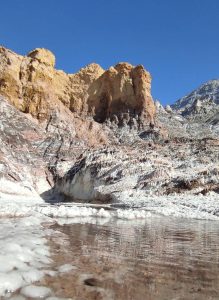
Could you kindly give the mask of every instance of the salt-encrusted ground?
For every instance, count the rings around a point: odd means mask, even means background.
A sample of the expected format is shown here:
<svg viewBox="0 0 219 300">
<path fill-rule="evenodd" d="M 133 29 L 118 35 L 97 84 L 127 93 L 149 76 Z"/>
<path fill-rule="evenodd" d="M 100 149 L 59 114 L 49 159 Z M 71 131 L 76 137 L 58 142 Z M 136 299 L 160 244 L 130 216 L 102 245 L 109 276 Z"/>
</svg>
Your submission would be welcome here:
<svg viewBox="0 0 219 300">
<path fill-rule="evenodd" d="M 134 191 L 128 191 L 116 194 L 115 195 L 118 204 L 115 200 L 112 204 L 108 204 L 70 203 L 63 202 L 63 203 L 50 204 L 36 198 L 30 201 L 30 199 L 23 197 L 22 201 L 17 198 L 4 198 L 2 194 L 0 194 L 0 217 L 25 217 L 33 215 L 43 221 L 46 217 L 46 221 L 51 221 L 51 218 L 63 218 L 86 217 L 91 216 L 93 217 L 131 219 L 150 217 L 151 213 L 156 213 L 168 216 L 199 219 L 219 220 L 219 194 L 210 191 L 206 196 L 201 195 L 184 195 L 154 196 L 145 196 L 143 191 Z"/>
<path fill-rule="evenodd" d="M 13 299 L 22 300 L 31 298 L 56 299 L 51 296 L 55 296 L 53 291 L 47 287 L 43 286 L 40 286 L 39 283 L 45 275 L 55 276 L 59 273 L 67 270 L 66 266 L 61 266 L 56 270 L 51 269 L 50 267 L 52 260 L 47 238 L 55 233 L 46 226 L 42 225 L 45 223 L 52 222 L 51 218 L 45 217 L 44 215 L 37 213 L 35 207 L 41 204 L 37 199 L 33 199 L 31 205 L 28 198 L 23 197 L 22 201 L 20 202 L 15 198 L 11 198 L 9 203 L 7 196 L 4 200 L 1 194 L 0 217 L 0 225 L 1 229 L 0 234 L 0 299 Z M 68 265 L 68 270 L 71 268 Z M 37 281 L 38 284 L 34 285 Z"/>
<path fill-rule="evenodd" d="M 37 198 L 31 200 L 25 196 L 21 199 L 10 197 L 3 197 L 3 194 L 0 195 L 0 224 L 1 228 L 0 237 L 0 297 L 7 297 L 7 299 L 14 299 L 13 293 L 19 290 L 20 295 L 25 298 L 16 298 L 19 299 L 27 299 L 24 297 L 41 298 L 49 299 L 48 296 L 55 296 L 52 290 L 46 287 L 33 286 L 35 282 L 40 281 L 47 273 L 51 276 L 55 276 L 60 272 L 67 271 L 73 266 L 61 266 L 56 270 L 50 269 L 51 255 L 47 241 L 47 237 L 55 233 L 43 224 L 58 222 L 59 224 L 74 223 L 75 220 L 82 222 L 84 217 L 87 221 L 90 217 L 96 217 L 102 222 L 110 218 L 125 219 L 134 220 L 138 219 L 153 218 L 153 213 L 157 213 L 170 216 L 215 220 L 219 220 L 219 195 L 210 192 L 208 196 L 182 196 L 145 197 L 140 193 L 133 194 L 123 193 L 118 196 L 119 204 L 97 205 L 87 205 L 67 203 L 62 203 L 54 205 L 45 203 Z M 123 205 L 127 208 L 118 207 Z"/>
<path fill-rule="evenodd" d="M 0 237 L 0 297 L 7 296 L 19 289 L 30 285 L 34 282 L 42 279 L 45 274 L 50 271 L 45 269 L 47 269 L 50 263 L 50 255 L 44 231 L 42 229 L 41 218 L 33 215 L 21 218 L 1 218 L 0 221 L 1 230 Z"/>
</svg>

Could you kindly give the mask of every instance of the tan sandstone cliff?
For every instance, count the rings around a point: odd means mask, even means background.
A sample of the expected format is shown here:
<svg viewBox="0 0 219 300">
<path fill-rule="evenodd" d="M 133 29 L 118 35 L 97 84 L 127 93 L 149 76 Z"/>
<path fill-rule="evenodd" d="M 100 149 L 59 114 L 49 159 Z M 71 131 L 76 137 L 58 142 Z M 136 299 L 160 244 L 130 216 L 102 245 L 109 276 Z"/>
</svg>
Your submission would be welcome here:
<svg viewBox="0 0 219 300">
<path fill-rule="evenodd" d="M 65 72 L 55 69 L 55 57 L 49 50 L 38 48 L 32 51 L 25 56 L 19 55 L 3 47 L 0 47 L 0 94 L 7 97 L 12 104 L 22 112 L 29 113 L 34 117 L 40 120 L 48 119 L 55 106 L 59 107 L 63 104 L 72 112 L 82 116 L 91 116 L 100 123 L 114 115 L 120 115 L 123 113 L 129 113 L 140 116 L 143 121 L 147 123 L 154 123 L 155 111 L 155 106 L 150 93 L 151 81 L 151 75 L 140 65 L 135 67 L 127 63 L 120 63 L 106 71 L 96 64 L 91 64 L 74 74 L 66 74 Z"/>
</svg>

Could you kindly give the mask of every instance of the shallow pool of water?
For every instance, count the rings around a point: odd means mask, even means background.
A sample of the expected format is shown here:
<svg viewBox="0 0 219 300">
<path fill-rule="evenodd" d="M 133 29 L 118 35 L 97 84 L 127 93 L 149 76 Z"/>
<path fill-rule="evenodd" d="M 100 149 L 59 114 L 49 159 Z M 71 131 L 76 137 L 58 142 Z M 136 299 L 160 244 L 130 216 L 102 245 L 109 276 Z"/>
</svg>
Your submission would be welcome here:
<svg viewBox="0 0 219 300">
<path fill-rule="evenodd" d="M 145 220 L 127 221 L 115 219 L 108 221 L 104 219 L 90 218 L 74 219 L 74 221 L 60 220 L 53 227 L 57 233 L 58 244 L 51 239 L 51 245 L 53 252 L 54 265 L 70 264 L 74 266 L 74 270 L 55 277 L 46 277 L 44 283 L 55 291 L 57 296 L 68 297 L 79 300 L 86 299 L 144 300 L 151 299 L 219 299 L 219 223 L 214 221 L 203 221 L 157 216 L 152 216 Z"/>
</svg>

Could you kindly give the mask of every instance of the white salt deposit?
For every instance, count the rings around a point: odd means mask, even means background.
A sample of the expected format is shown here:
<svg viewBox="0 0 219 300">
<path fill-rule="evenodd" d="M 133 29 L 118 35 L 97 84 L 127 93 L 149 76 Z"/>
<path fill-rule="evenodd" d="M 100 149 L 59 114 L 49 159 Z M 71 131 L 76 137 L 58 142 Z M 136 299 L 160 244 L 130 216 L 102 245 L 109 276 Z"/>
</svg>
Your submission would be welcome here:
<svg viewBox="0 0 219 300">
<path fill-rule="evenodd" d="M 73 270 L 76 270 L 77 268 L 77 267 L 70 264 L 63 264 L 65 265 L 61 265 L 58 269 L 58 272 L 63 273 L 69 272 Z"/>
<path fill-rule="evenodd" d="M 98 217 L 106 219 L 111 218 L 129 219 L 144 218 L 150 217 L 150 212 L 179 217 L 219 220 L 219 195 L 215 193 L 210 193 L 206 196 L 200 195 L 182 195 L 160 196 L 145 196 L 144 191 L 138 191 L 134 192 L 128 190 L 114 195 L 114 200 L 125 205 L 126 206 L 131 208 L 127 210 L 122 209 L 110 210 L 109 211 L 110 205 L 104 208 L 98 208 L 98 206 L 89 207 L 87 203 L 85 206 L 73 204 L 51 205 L 40 202 L 36 202 L 36 198 L 33 202 L 18 201 L 11 198 L 10 201 L 6 200 L 0 199 L 0 216 L 12 216 L 16 217 L 27 216 L 35 216 L 37 221 L 38 220 L 42 221 L 42 217 L 45 216 L 55 218 L 71 218 Z"/>
<path fill-rule="evenodd" d="M 22 272 L 22 276 L 25 282 L 30 283 L 32 283 L 38 281 L 42 279 L 44 275 L 44 272 L 43 271 L 32 268 L 33 269 L 27 270 L 29 271 Z"/>
<path fill-rule="evenodd" d="M 150 196 L 152 197 L 145 196 L 144 191 L 136 191 L 134 194 L 132 190 L 132 197 L 130 197 L 130 191 L 126 191 L 118 194 L 116 198 L 118 202 L 123 203 L 124 205 L 132 207 L 135 206 L 141 207 L 148 211 L 161 214 L 168 216 L 180 217 L 187 218 L 204 219 L 213 220 L 219 220 L 219 195 L 213 192 L 212 192 L 205 196 L 201 195 L 187 195 L 179 194 L 181 195 L 158 196 Z"/>
<path fill-rule="evenodd" d="M 146 218 L 151 216 L 151 213 L 144 210 L 135 209 L 121 210 L 123 209 L 113 210 L 107 210 L 103 208 L 100 209 L 87 207 L 79 207 L 73 204 L 71 205 L 73 206 L 69 206 L 61 205 L 57 207 L 58 206 L 50 206 L 44 207 L 46 206 L 40 207 L 41 206 L 35 207 L 36 211 L 41 213 L 41 214 L 55 218 L 62 218 L 89 217 L 112 218 L 116 218 L 127 219 Z"/>
<path fill-rule="evenodd" d="M 73 298 L 65 298 L 53 297 L 49 297 L 45 299 L 48 300 L 73 300 Z"/>
<path fill-rule="evenodd" d="M 15 291 L 19 288 L 24 285 L 24 282 L 22 277 L 20 273 L 19 275 L 19 272 L 13 271 L 9 273 L 1 273 L 0 276 L 0 295 L 2 296 L 6 295 L 6 293 L 14 292 Z"/>
<path fill-rule="evenodd" d="M 22 294 L 27 297 L 36 298 L 44 298 L 50 295 L 51 295 L 52 292 L 51 289 L 47 288 L 48 287 L 40 286 L 31 285 L 29 286 L 23 287 L 21 290 L 21 294 Z"/>
<path fill-rule="evenodd" d="M 31 225 L 34 222 L 38 223 L 42 222 L 42 217 L 63 218 L 74 218 L 95 217 L 107 219 L 113 218 L 126 219 L 142 219 L 151 217 L 151 212 L 178 217 L 194 218 L 203 219 L 219 220 L 219 196 L 214 194 L 210 194 L 206 196 L 199 195 L 195 196 L 188 195 L 162 196 L 145 197 L 145 196 L 139 192 L 130 197 L 128 193 L 121 193 L 118 197 L 119 202 L 131 208 L 127 209 L 116 209 L 112 206 L 111 210 L 109 205 L 108 208 L 103 208 L 83 206 L 74 204 L 51 205 L 47 204 L 42 204 L 44 205 L 33 203 L 32 205 L 23 203 L 17 204 L 0 204 L 0 216 L 14 216 L 12 217 L 31 216 Z M 36 250 L 42 254 L 49 254 L 47 253 L 43 253 L 44 249 L 42 248 Z M 24 218 L 27 226 L 28 219 Z M 33 217 L 33 216 L 35 216 L 35 221 Z"/>
<path fill-rule="evenodd" d="M 180 195 L 174 196 L 145 197 L 144 195 L 140 195 L 142 197 L 137 197 L 138 195 L 129 197 L 125 194 L 121 193 L 119 197 L 120 202 L 131 208 L 127 209 L 110 209 L 86 207 L 78 206 L 74 204 L 70 205 L 50 206 L 34 206 L 35 211 L 43 215 L 54 218 L 74 218 L 95 217 L 107 219 L 113 218 L 130 220 L 135 219 L 143 219 L 151 217 L 151 213 L 157 213 L 169 216 L 200 219 L 219 220 L 219 195 L 197 196 Z M 138 208 L 133 208 L 137 206 Z"/>
<path fill-rule="evenodd" d="M 118 209 L 116 212 L 116 217 L 120 219 L 126 219 L 130 220 L 137 219 L 144 219 L 150 217 L 151 217 L 151 213 L 144 210 L 129 209 L 127 210 Z"/>
<path fill-rule="evenodd" d="M 30 184 L 31 183 L 23 181 L 21 182 L 14 182 L 10 181 L 3 177 L 1 178 L 0 179 L 0 201 L 6 201 L 10 202 L 13 199 L 14 204 L 16 201 L 17 203 L 22 202 L 30 202 L 30 198 L 32 203 L 43 203 L 43 200 L 35 190 Z"/>
<path fill-rule="evenodd" d="M 25 300 L 26 298 L 20 295 L 16 296 L 10 297 L 10 300 Z"/>
<path fill-rule="evenodd" d="M 27 217 L 16 219 L 0 219 L 0 224 L 1 228 L 0 235 L 0 297 L 5 296 L 30 283 L 40 280 L 44 275 L 44 271 L 40 269 L 43 266 L 47 266 L 50 262 L 49 251 L 40 222 L 41 222 L 40 218 L 32 216 L 33 217 Z"/>
</svg>

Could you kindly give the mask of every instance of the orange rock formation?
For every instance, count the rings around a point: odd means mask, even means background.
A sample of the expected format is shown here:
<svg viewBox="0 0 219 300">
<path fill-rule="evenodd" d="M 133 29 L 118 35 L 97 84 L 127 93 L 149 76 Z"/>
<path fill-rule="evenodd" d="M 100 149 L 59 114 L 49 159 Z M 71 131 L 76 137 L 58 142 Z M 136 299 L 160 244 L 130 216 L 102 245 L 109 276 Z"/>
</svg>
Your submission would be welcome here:
<svg viewBox="0 0 219 300">
<path fill-rule="evenodd" d="M 127 63 L 121 63 L 105 71 L 97 64 L 91 64 L 74 74 L 66 74 L 65 72 L 55 69 L 55 56 L 48 50 L 40 48 L 35 49 L 25 56 L 19 55 L 3 47 L 0 47 L 0 94 L 7 97 L 12 104 L 22 112 L 30 113 L 34 117 L 40 120 L 48 119 L 54 107 L 63 104 L 71 111 L 83 116 L 93 116 L 95 120 L 101 123 L 113 115 L 117 115 L 128 112 L 141 117 L 148 123 L 153 123 L 155 114 L 155 106 L 150 93 L 151 81 L 151 75 L 140 65 L 135 67 Z"/>
</svg>

